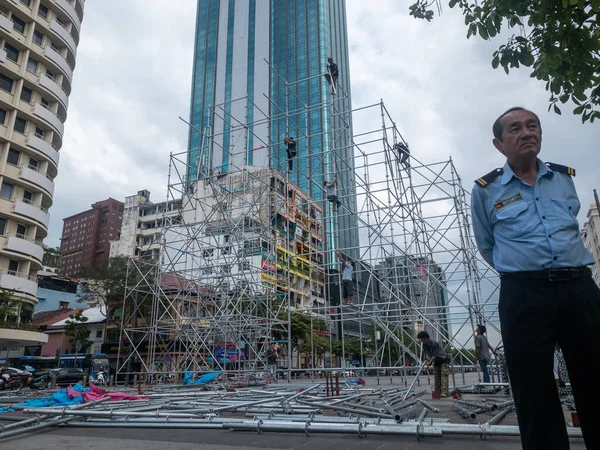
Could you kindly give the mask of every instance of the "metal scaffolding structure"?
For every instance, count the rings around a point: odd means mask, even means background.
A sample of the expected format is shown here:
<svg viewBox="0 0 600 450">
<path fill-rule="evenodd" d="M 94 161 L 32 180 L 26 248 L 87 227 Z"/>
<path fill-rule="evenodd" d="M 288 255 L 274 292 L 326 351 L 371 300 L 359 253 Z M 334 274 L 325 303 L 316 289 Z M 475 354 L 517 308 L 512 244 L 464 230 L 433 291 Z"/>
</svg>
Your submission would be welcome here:
<svg viewBox="0 0 600 450">
<path fill-rule="evenodd" d="M 133 258 L 128 271 L 128 288 L 123 302 L 122 333 L 117 371 L 121 373 L 181 374 L 187 371 L 223 370 L 235 377 L 260 377 L 267 368 L 266 352 L 272 341 L 281 346 L 279 368 L 302 370 L 404 368 L 420 363 L 421 349 L 414 336 L 423 329 L 450 350 L 454 364 L 472 364 L 473 331 L 479 322 L 498 332 L 497 295 L 499 280 L 496 273 L 480 258 L 471 236 L 469 198 L 452 160 L 427 163 L 419 159 L 419 149 L 412 149 L 409 168 L 402 163 L 395 143 L 406 143 L 383 102 L 348 110 L 348 97 L 339 87 L 336 94 L 317 103 L 304 103 L 299 93 L 305 80 L 290 83 L 280 77 L 286 92 L 285 108 L 272 107 L 271 115 L 259 110 L 248 96 L 210 108 L 214 122 L 202 132 L 203 139 L 192 169 L 187 152 L 170 156 L 167 200 L 182 199 L 180 212 L 165 223 L 159 259 Z M 357 291 L 353 306 L 342 305 L 341 273 L 337 252 L 353 260 Z M 295 159 L 294 173 L 287 174 L 280 130 L 282 122 L 287 130 L 293 129 L 306 150 Z M 343 205 L 334 213 L 315 174 L 330 180 L 337 174 L 353 174 L 354 180 L 342 180 L 337 194 Z M 257 149 L 268 152 L 269 167 L 247 165 L 248 154 Z M 307 117 L 319 112 L 329 126 L 311 135 Z M 228 166 L 215 166 L 214 151 L 229 153 Z M 327 147 L 311 146 L 317 139 Z"/>
</svg>

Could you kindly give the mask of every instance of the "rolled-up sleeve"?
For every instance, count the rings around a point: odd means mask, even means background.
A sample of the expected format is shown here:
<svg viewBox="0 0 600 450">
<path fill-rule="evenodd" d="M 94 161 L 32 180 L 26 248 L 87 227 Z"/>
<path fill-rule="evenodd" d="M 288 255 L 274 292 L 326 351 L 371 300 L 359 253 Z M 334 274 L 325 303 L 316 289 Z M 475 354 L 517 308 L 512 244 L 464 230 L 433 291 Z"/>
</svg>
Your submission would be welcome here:
<svg viewBox="0 0 600 450">
<path fill-rule="evenodd" d="M 486 199 L 486 195 L 479 186 L 475 185 L 472 190 L 471 201 L 471 206 L 472 222 L 475 239 L 478 249 L 485 261 L 494 268 L 493 257 L 494 240 L 490 220 L 487 212 Z"/>
</svg>

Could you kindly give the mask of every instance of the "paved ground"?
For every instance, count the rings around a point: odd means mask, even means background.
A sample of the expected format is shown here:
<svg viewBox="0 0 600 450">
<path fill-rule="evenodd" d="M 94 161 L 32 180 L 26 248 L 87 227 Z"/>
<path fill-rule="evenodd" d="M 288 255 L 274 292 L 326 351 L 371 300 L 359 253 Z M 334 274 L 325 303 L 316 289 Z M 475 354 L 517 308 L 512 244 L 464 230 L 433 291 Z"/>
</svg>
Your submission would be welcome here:
<svg viewBox="0 0 600 450">
<path fill-rule="evenodd" d="M 477 449 L 512 450 L 521 448 L 518 438 L 504 438 L 494 437 L 486 441 L 474 436 L 448 436 L 441 438 L 430 438 L 417 442 L 415 438 L 407 436 L 369 436 L 360 439 L 353 435 L 323 434 L 313 434 L 308 436 L 298 433 L 274 433 L 236 432 L 223 430 L 119 429 L 76 428 L 55 428 L 41 433 L 4 441 L 0 441 L 0 448 L 27 450 L 69 450 L 73 449 L 100 450 L 142 450 L 186 450 L 191 449 L 220 450 L 275 449 L 304 449 L 308 450 L 335 449 L 377 450 L 382 449 L 447 449 L 451 450 Z M 421 397 L 440 409 L 440 414 L 431 414 L 427 417 L 449 417 L 453 423 L 467 423 L 486 422 L 493 414 L 479 414 L 477 421 L 463 419 L 451 409 L 452 399 L 431 400 L 431 387 L 425 375 L 416 387 L 425 389 L 426 393 Z M 398 377 L 391 378 L 379 377 L 379 387 L 404 387 L 404 381 L 410 383 L 412 379 L 403 380 Z M 456 384 L 460 385 L 478 382 L 476 374 L 465 374 L 465 384 L 460 373 L 456 375 Z M 503 394 L 499 393 L 494 396 L 483 396 L 465 395 L 464 398 L 479 401 L 486 397 L 502 400 Z M 502 425 L 517 425 L 516 416 L 513 412 L 504 419 Z M 571 440 L 571 450 L 585 450 L 582 440 Z M 367 378 L 367 387 L 377 387 L 377 378 Z M 311 380 L 295 380 L 292 384 L 312 384 Z M 570 421 L 569 414 L 565 411 L 565 420 Z M 281 383 L 283 387 L 288 383 Z"/>
</svg>

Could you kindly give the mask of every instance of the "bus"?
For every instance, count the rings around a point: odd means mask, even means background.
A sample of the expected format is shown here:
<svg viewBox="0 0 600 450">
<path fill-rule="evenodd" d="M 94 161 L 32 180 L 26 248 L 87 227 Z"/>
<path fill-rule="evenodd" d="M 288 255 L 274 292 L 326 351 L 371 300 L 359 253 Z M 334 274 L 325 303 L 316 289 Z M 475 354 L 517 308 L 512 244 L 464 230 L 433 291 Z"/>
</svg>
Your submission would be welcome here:
<svg viewBox="0 0 600 450">
<path fill-rule="evenodd" d="M 60 359 L 56 357 L 24 356 L 19 359 L 19 366 L 28 370 L 33 370 L 35 374 L 57 368 L 81 368 L 87 373 L 91 372 L 96 373 L 100 371 L 109 370 L 109 361 L 107 355 L 103 353 L 85 354 L 64 354 L 60 355 Z"/>
</svg>

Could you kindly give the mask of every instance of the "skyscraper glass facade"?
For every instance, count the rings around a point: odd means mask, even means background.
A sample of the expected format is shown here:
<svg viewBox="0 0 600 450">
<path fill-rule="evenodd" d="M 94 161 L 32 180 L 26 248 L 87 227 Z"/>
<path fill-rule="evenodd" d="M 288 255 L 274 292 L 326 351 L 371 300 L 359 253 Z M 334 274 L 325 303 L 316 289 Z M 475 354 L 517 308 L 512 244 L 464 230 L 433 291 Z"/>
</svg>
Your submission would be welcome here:
<svg viewBox="0 0 600 450">
<path fill-rule="evenodd" d="M 351 110 L 345 0 L 200 0 L 198 4 L 190 118 L 191 124 L 189 139 L 189 180 L 206 174 L 234 172 L 246 165 L 268 166 L 281 171 L 287 170 L 286 152 L 283 139 L 286 132 L 297 140 L 297 155 L 289 179 L 316 200 L 324 200 L 323 182 L 337 174 L 339 195 L 345 208 L 356 212 L 351 116 L 343 112 Z M 339 234 L 339 242 L 330 242 L 328 248 L 350 248 L 358 242 L 355 215 L 346 213 L 329 222 L 328 229 L 335 227 L 346 231 Z M 334 97 L 322 75 L 327 72 L 327 59 L 331 55 L 339 67 L 338 93 Z M 210 140 L 201 138 L 203 132 L 214 137 Z M 247 130 L 241 127 L 242 123 L 251 124 Z M 252 126 L 258 119 L 262 124 Z"/>
</svg>

